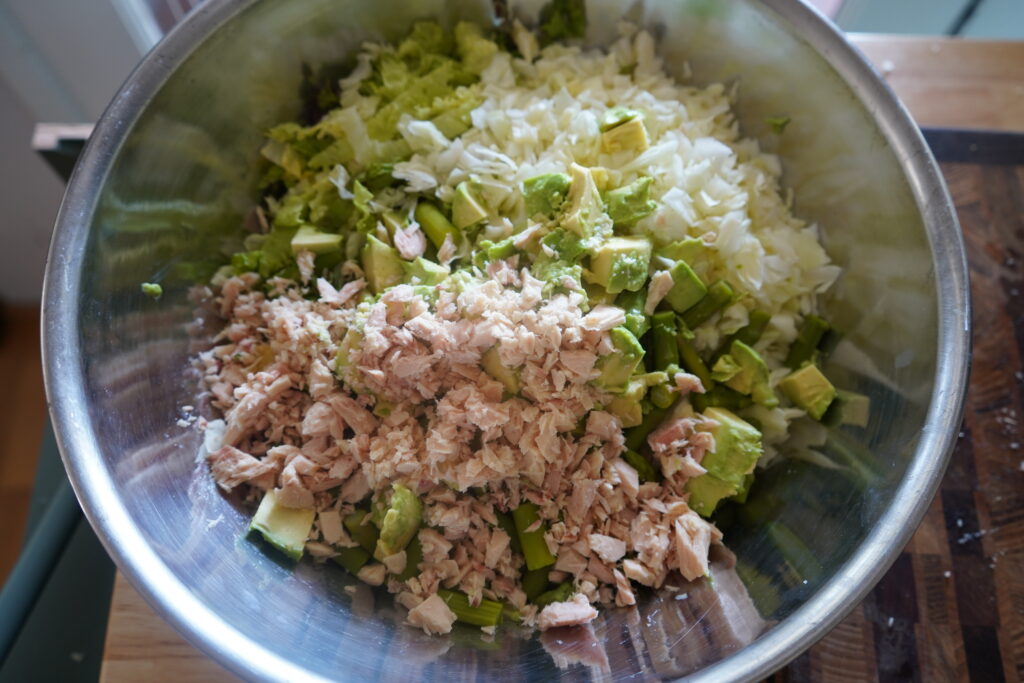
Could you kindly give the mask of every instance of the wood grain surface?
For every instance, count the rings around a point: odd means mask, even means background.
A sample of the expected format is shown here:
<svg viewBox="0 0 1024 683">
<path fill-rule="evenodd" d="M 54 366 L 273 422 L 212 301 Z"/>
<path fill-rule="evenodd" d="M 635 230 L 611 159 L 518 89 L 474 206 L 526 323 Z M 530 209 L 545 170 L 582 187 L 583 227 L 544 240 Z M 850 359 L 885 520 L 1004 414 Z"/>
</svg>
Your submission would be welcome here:
<svg viewBox="0 0 1024 683">
<path fill-rule="evenodd" d="M 820 681 L 840 683 L 863 681 L 1021 681 L 1024 675 L 1024 434 L 1018 427 L 1024 390 L 1020 350 L 1024 337 L 1024 309 L 1020 296 L 1024 234 L 1024 167 L 947 164 L 942 166 L 957 205 L 969 251 L 975 310 L 975 357 L 964 430 L 948 473 L 918 532 L 879 585 L 844 621 L 813 648 L 772 678 L 776 681 Z M 930 125 L 1024 131 L 1024 43 L 979 43 L 957 40 L 856 36 L 853 41 L 885 72 L 894 88 L 919 122 Z M 231 680 L 231 675 L 190 646 L 151 610 L 119 574 L 114 589 L 102 678 L 105 683 L 176 680 Z"/>
</svg>

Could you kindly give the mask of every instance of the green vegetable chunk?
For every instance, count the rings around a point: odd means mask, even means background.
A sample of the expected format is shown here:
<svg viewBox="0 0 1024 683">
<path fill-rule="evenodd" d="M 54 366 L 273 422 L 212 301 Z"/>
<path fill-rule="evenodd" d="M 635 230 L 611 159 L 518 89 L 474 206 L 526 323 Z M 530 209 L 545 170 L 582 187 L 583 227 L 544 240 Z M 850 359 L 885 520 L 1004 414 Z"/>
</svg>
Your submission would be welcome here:
<svg viewBox="0 0 1024 683">
<path fill-rule="evenodd" d="M 814 361 L 816 350 L 825 333 L 829 331 L 830 327 L 829 323 L 819 316 L 812 314 L 806 317 L 796 338 L 790 348 L 784 363 L 789 368 L 796 369 L 805 363 Z"/>
<path fill-rule="evenodd" d="M 642 289 L 635 292 L 625 291 L 617 297 L 615 303 L 625 311 L 626 319 L 624 326 L 639 340 L 650 328 L 650 316 L 646 315 L 644 311 L 646 300 L 646 292 Z"/>
<path fill-rule="evenodd" d="M 666 410 L 655 407 L 645 414 L 642 423 L 638 426 L 628 430 L 625 433 L 625 446 L 628 450 L 635 451 L 640 450 L 646 443 L 647 436 L 658 427 L 667 415 Z"/>
<path fill-rule="evenodd" d="M 706 296 L 683 314 L 683 320 L 690 329 L 694 329 L 709 319 L 732 302 L 734 292 L 731 286 L 723 280 L 718 280 L 710 285 Z"/>
<path fill-rule="evenodd" d="M 679 313 L 684 313 L 706 297 L 708 289 L 684 260 L 678 260 L 669 272 L 673 281 L 673 286 L 665 296 L 665 300 L 673 310 Z"/>
<path fill-rule="evenodd" d="M 416 534 L 422 522 L 422 504 L 417 495 L 405 486 L 395 483 L 392 487 L 392 495 L 389 507 L 383 519 L 374 555 L 376 559 L 381 560 L 404 549 Z"/>
<path fill-rule="evenodd" d="M 406 565 L 402 572 L 395 577 L 399 580 L 405 581 L 419 574 L 419 564 L 423 562 L 423 548 L 417 533 L 405 548 L 406 554 Z"/>
<path fill-rule="evenodd" d="M 503 365 L 500 358 L 499 349 L 499 345 L 496 344 L 483 353 L 481 357 L 481 366 L 486 373 L 494 379 L 501 383 L 509 394 L 514 395 L 518 394 L 521 388 L 519 370 L 515 368 L 510 368 Z"/>
<path fill-rule="evenodd" d="M 611 391 L 623 390 L 644 356 L 644 349 L 637 339 L 624 327 L 616 327 L 609 332 L 609 337 L 614 348 L 613 352 L 600 358 L 597 365 L 601 375 L 594 381 L 599 385 Z"/>
<path fill-rule="evenodd" d="M 366 518 L 369 512 L 365 510 L 356 510 L 344 518 L 343 523 L 351 538 L 355 541 L 365 550 L 370 553 L 374 552 L 376 548 L 379 535 L 379 530 L 370 520 Z"/>
<path fill-rule="evenodd" d="M 534 600 L 534 604 L 541 607 L 557 602 L 565 602 L 572 596 L 574 589 L 572 581 L 566 581 L 552 589 L 543 593 Z"/>
<path fill-rule="evenodd" d="M 482 202 L 472 190 L 468 181 L 462 181 L 456 188 L 455 194 L 452 205 L 452 223 L 456 229 L 462 230 L 472 226 L 488 218 L 488 212 Z"/>
<path fill-rule="evenodd" d="M 313 509 L 289 508 L 278 502 L 276 491 L 272 488 L 264 496 L 249 526 L 249 530 L 259 532 L 268 543 L 292 559 L 297 560 L 301 558 L 316 514 Z"/>
<path fill-rule="evenodd" d="M 836 396 L 835 388 L 819 369 L 814 365 L 808 364 L 784 378 L 778 384 L 779 388 L 790 401 L 807 412 L 813 419 L 820 420 Z"/>
<path fill-rule="evenodd" d="M 717 426 L 711 430 L 715 440 L 715 451 L 705 455 L 701 463 L 708 473 L 687 481 L 686 490 L 690 493 L 689 506 L 704 517 L 710 516 L 721 500 L 737 494 L 744 488 L 746 475 L 752 473 L 758 459 L 762 454 L 761 433 L 751 425 L 727 409 L 712 407 L 704 411 L 704 416 L 716 422 Z"/>
<path fill-rule="evenodd" d="M 370 560 L 371 554 L 361 547 L 348 547 L 346 548 L 336 548 L 338 554 L 331 559 L 336 563 L 341 566 L 349 572 L 354 575 Z"/>
<path fill-rule="evenodd" d="M 381 241 L 371 234 L 366 236 L 366 241 L 361 252 L 361 259 L 367 282 L 371 290 L 376 294 L 402 282 L 405 276 L 405 271 L 402 260 L 397 250 Z"/>
<path fill-rule="evenodd" d="M 343 235 L 322 232 L 309 225 L 301 225 L 291 239 L 291 247 L 293 254 L 302 251 L 310 251 L 316 254 L 325 254 L 340 251 L 343 239 Z"/>
<path fill-rule="evenodd" d="M 690 373 L 696 375 L 700 380 L 705 390 L 708 391 L 713 387 L 714 383 L 710 372 L 706 365 L 684 332 L 676 336 L 676 339 L 680 354 L 681 365 Z"/>
<path fill-rule="evenodd" d="M 526 570 L 523 574 L 521 582 L 522 588 L 528 600 L 532 601 L 545 592 L 550 584 L 549 575 L 551 570 L 546 567 L 538 570 Z"/>
<path fill-rule="evenodd" d="M 453 241 L 459 237 L 459 233 L 454 226 L 437 206 L 427 201 L 421 201 L 417 205 L 414 216 L 424 233 L 434 246 L 439 249 L 444 244 L 446 237 L 450 236 Z"/>
<path fill-rule="evenodd" d="M 650 239 L 646 237 L 634 236 L 630 237 L 611 237 L 592 252 L 591 261 L 591 280 L 602 286 L 610 293 L 615 294 L 624 291 L 640 291 L 647 279 L 652 247 Z"/>
<path fill-rule="evenodd" d="M 643 113 L 627 107 L 617 106 L 606 111 L 599 124 L 599 130 L 603 132 L 607 131 L 635 118 L 641 117 Z"/>
<path fill-rule="evenodd" d="M 143 294 L 157 301 L 162 295 L 163 292 L 161 284 L 156 283 L 145 282 L 141 284 L 141 290 Z"/>
<path fill-rule="evenodd" d="M 402 261 L 401 264 L 404 271 L 405 281 L 410 283 L 414 281 L 418 284 L 425 285 L 437 285 L 450 275 L 450 269 L 446 267 L 429 260 L 422 257 L 418 257 L 412 261 Z"/>
<path fill-rule="evenodd" d="M 623 396 L 616 396 L 607 404 L 607 410 L 612 414 L 618 417 L 623 428 L 627 428 L 637 426 L 642 423 L 642 407 L 639 400 Z"/>
<path fill-rule="evenodd" d="M 556 559 L 550 552 L 544 539 L 544 534 L 546 527 L 542 522 L 535 530 L 527 530 L 539 520 L 538 507 L 535 503 L 523 503 L 511 513 L 512 514 L 518 539 L 529 570 L 537 570 L 554 564 Z"/>
<path fill-rule="evenodd" d="M 654 314 L 652 318 L 652 331 L 654 351 L 654 367 L 659 370 L 663 370 L 672 365 L 678 365 L 680 359 L 678 346 L 676 340 L 677 333 L 676 316 L 672 311 L 662 311 Z"/>
<path fill-rule="evenodd" d="M 617 226 L 629 226 L 654 212 L 657 208 L 657 203 L 649 198 L 649 191 L 653 180 L 649 177 L 642 177 L 627 185 L 608 192 L 605 196 L 608 214 Z"/>
<path fill-rule="evenodd" d="M 647 458 L 633 450 L 627 449 L 622 453 L 622 458 L 637 471 L 639 480 L 642 483 L 660 481 L 661 477 L 654 464 Z"/>
<path fill-rule="evenodd" d="M 585 34 L 587 21 L 585 0 L 552 0 L 541 9 L 539 17 L 540 40 L 542 47 L 556 41 L 561 41 L 573 38 L 582 38 Z"/>
<path fill-rule="evenodd" d="M 478 606 L 471 605 L 468 597 L 465 593 L 439 588 L 437 593 L 461 622 L 472 625 L 482 627 L 495 626 L 500 623 L 503 607 L 502 603 L 482 598 Z"/>
<path fill-rule="evenodd" d="M 781 116 L 777 117 L 769 117 L 764 120 L 771 128 L 774 133 L 781 135 L 791 121 L 791 118 L 787 116 Z"/>
<path fill-rule="evenodd" d="M 742 394 L 750 395 L 755 402 L 769 408 L 775 407 L 779 403 L 777 398 L 769 385 L 769 372 L 767 366 L 759 353 L 742 341 L 734 340 L 731 345 L 729 353 L 720 357 L 713 367 L 711 378 Z"/>
<path fill-rule="evenodd" d="M 569 176 L 562 173 L 554 173 L 537 176 L 523 181 L 523 191 L 527 216 L 532 217 L 539 215 L 550 217 L 554 216 L 562 206 L 571 183 Z"/>
</svg>

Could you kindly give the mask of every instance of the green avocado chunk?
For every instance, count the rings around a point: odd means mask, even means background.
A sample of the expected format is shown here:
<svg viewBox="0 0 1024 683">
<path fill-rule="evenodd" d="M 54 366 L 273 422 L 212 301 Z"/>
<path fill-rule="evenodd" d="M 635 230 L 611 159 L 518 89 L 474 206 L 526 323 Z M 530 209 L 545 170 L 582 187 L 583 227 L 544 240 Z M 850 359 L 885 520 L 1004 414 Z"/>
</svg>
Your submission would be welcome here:
<svg viewBox="0 0 1024 683">
<path fill-rule="evenodd" d="M 447 278 L 451 270 L 447 267 L 436 263 L 422 257 L 418 257 L 411 262 L 405 261 L 401 262 L 404 272 L 406 282 L 411 282 L 415 279 L 419 285 L 435 285 Z"/>
<path fill-rule="evenodd" d="M 310 251 L 317 254 L 322 254 L 340 251 L 343 238 L 341 234 L 324 233 L 309 225 L 301 225 L 291 239 L 292 252 L 297 253 L 301 251 Z"/>
<path fill-rule="evenodd" d="M 462 181 L 456 188 L 452 206 L 452 222 L 454 227 L 461 230 L 473 226 L 488 217 L 488 212 L 480 200 L 471 189 L 468 181 Z"/>
<path fill-rule="evenodd" d="M 763 453 L 761 432 L 726 408 L 712 407 L 704 411 L 704 417 L 719 423 L 711 432 L 715 439 L 715 451 L 704 456 L 701 465 L 707 470 L 706 474 L 690 479 L 686 484 L 686 491 L 690 493 L 689 506 L 704 517 L 710 516 L 721 500 L 739 494 L 748 486 L 747 475 L 752 473 L 758 459 Z"/>
<path fill-rule="evenodd" d="M 778 386 L 785 396 L 797 406 L 803 409 L 815 420 L 820 420 L 836 396 L 836 390 L 831 383 L 815 365 L 807 365 L 792 373 L 780 381 Z"/>
<path fill-rule="evenodd" d="M 682 313 L 691 308 L 705 297 L 708 289 L 684 260 L 679 260 L 669 272 L 673 280 L 673 286 L 665 296 L 665 300 L 677 313 Z"/>
<path fill-rule="evenodd" d="M 370 288 L 376 295 L 387 289 L 402 282 L 405 274 L 402 261 L 397 250 L 381 241 L 372 235 L 367 235 L 366 242 L 362 248 L 361 259 L 364 272 Z"/>
<path fill-rule="evenodd" d="M 623 106 L 616 106 L 606 111 L 599 124 L 599 131 L 604 132 L 623 124 L 628 121 L 642 116 L 642 112 Z"/>
<path fill-rule="evenodd" d="M 637 291 L 642 288 L 647 279 L 652 247 L 650 238 L 632 235 L 631 237 L 611 237 L 594 250 L 591 257 L 591 278 L 593 282 L 604 287 L 608 293 L 615 294 L 624 291 Z"/>
<path fill-rule="evenodd" d="M 621 391 L 626 388 L 631 377 L 644 356 L 644 350 L 642 346 L 629 330 L 621 326 L 610 330 L 609 335 L 615 351 L 598 359 L 597 366 L 601 374 L 596 380 L 597 384 L 611 391 Z"/>
<path fill-rule="evenodd" d="M 268 543 L 292 559 L 297 560 L 301 558 L 308 537 L 314 521 L 315 511 L 311 509 L 289 508 L 278 502 L 276 491 L 271 488 L 264 496 L 249 526 L 249 530 L 259 532 Z"/>
<path fill-rule="evenodd" d="M 527 217 L 533 217 L 537 215 L 552 216 L 558 211 L 564 201 L 571 183 L 570 177 L 563 173 L 552 173 L 529 178 L 523 182 L 523 191 L 526 208 Z"/>
<path fill-rule="evenodd" d="M 730 346 L 730 351 L 719 358 L 712 369 L 712 378 L 717 381 L 742 394 L 748 395 L 758 404 L 771 408 L 778 405 L 778 400 L 769 384 L 769 372 L 766 364 L 758 352 L 748 345 L 739 340 L 734 340 Z"/>
<path fill-rule="evenodd" d="M 671 243 L 656 249 L 655 256 L 659 259 L 663 259 L 671 263 L 681 260 L 691 264 L 698 257 L 705 247 L 703 240 L 696 238 L 686 238 L 683 240 Z"/>
<path fill-rule="evenodd" d="M 623 226 L 633 225 L 638 221 L 654 212 L 657 208 L 657 203 L 649 198 L 649 191 L 653 179 L 649 177 L 642 177 L 627 185 L 608 192 L 605 197 L 608 214 L 616 225 Z"/>
<path fill-rule="evenodd" d="M 396 483 L 392 487 L 392 495 L 390 503 L 381 523 L 380 533 L 374 553 L 376 559 L 381 560 L 402 550 L 407 546 L 420 527 L 422 520 L 422 503 L 416 494 L 403 485 Z"/>
<path fill-rule="evenodd" d="M 507 367 L 501 363 L 499 352 L 499 345 L 495 344 L 482 354 L 481 359 L 481 366 L 486 373 L 494 379 L 501 383 L 509 393 L 514 395 L 519 393 L 520 387 L 519 373 L 517 369 Z"/>
<path fill-rule="evenodd" d="M 607 407 L 609 412 L 619 418 L 623 428 L 635 427 L 641 424 L 643 416 L 642 407 L 640 401 L 622 396 L 617 396 L 609 402 Z"/>
</svg>

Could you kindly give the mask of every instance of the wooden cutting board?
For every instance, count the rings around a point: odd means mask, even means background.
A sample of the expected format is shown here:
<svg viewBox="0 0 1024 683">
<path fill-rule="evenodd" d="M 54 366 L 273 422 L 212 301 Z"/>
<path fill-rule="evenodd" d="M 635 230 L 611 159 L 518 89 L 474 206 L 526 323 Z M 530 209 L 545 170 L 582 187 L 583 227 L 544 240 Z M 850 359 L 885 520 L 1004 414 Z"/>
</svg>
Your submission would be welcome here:
<svg viewBox="0 0 1024 683">
<path fill-rule="evenodd" d="M 975 334 L 974 364 L 963 430 L 946 477 L 919 530 L 877 587 L 841 624 L 806 653 L 772 678 L 776 681 L 934 681 L 939 680 L 1020 681 L 1024 674 L 1024 432 L 1017 422 L 1024 419 L 1024 302 L 1024 265 L 1024 157 L 1018 164 L 946 163 L 942 167 L 957 206 L 968 249 L 972 280 Z M 980 42 L 941 39 L 856 36 L 853 41 L 869 56 L 922 124 L 1024 131 L 1024 43 Z M 145 681 L 223 681 L 235 678 L 191 646 L 154 613 L 118 573 L 113 596 L 101 680 L 106 683 Z"/>
</svg>

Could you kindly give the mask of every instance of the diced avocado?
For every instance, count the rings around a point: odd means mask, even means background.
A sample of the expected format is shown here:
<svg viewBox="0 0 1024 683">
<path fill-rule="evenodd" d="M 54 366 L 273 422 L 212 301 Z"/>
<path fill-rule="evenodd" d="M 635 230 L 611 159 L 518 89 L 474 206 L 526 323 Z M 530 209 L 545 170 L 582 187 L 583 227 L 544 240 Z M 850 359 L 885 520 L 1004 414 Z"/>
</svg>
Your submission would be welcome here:
<svg viewBox="0 0 1024 683">
<path fill-rule="evenodd" d="M 526 208 L 527 217 L 533 217 L 540 214 L 549 217 L 555 215 L 562 205 L 571 183 L 569 176 L 562 173 L 552 173 L 529 178 L 523 182 L 523 191 Z"/>
<path fill-rule="evenodd" d="M 832 427 L 845 424 L 861 427 L 866 427 L 869 421 L 870 413 L 870 397 L 858 393 L 841 390 L 837 390 L 835 398 L 825 413 L 821 421 L 827 425 Z"/>
<path fill-rule="evenodd" d="M 453 241 L 458 239 L 459 233 L 440 209 L 435 205 L 426 201 L 419 201 L 414 212 L 414 217 L 429 240 L 438 249 L 444 244 L 446 237 L 450 236 Z"/>
<path fill-rule="evenodd" d="M 600 358 L 597 365 L 601 375 L 595 380 L 599 385 L 611 391 L 622 390 L 626 388 L 630 379 L 643 357 L 644 349 L 634 336 L 624 327 L 619 326 L 609 331 L 609 335 L 614 348 L 613 352 Z"/>
<path fill-rule="evenodd" d="M 401 262 L 405 275 L 405 282 L 411 282 L 415 279 L 419 284 L 426 285 L 435 285 L 447 278 L 451 270 L 447 267 L 436 263 L 422 257 L 418 257 L 411 262 L 407 261 Z"/>
<path fill-rule="evenodd" d="M 396 483 L 392 485 L 392 495 L 390 503 L 382 521 L 379 536 L 374 554 L 375 559 L 381 560 L 404 549 L 419 530 L 422 520 L 422 503 L 416 494 L 403 485 Z"/>
<path fill-rule="evenodd" d="M 665 301 L 678 313 L 682 313 L 691 308 L 706 296 L 708 289 L 685 261 L 679 260 L 669 271 L 674 284 L 665 297 Z"/>
<path fill-rule="evenodd" d="M 704 416 L 718 424 L 711 432 L 715 440 L 715 451 L 705 455 L 701 463 L 708 473 L 687 481 L 686 490 L 690 493 L 689 506 L 703 516 L 708 517 L 722 499 L 735 495 L 743 489 L 746 476 L 752 472 L 763 451 L 760 431 L 725 408 L 711 407 L 704 411 Z"/>
<path fill-rule="evenodd" d="M 402 261 L 397 250 L 382 242 L 373 235 L 367 235 L 365 243 L 361 252 L 361 259 L 364 272 L 371 291 L 376 294 L 403 281 L 405 272 Z"/>
<path fill-rule="evenodd" d="M 740 489 L 732 499 L 741 504 L 746 502 L 748 496 L 755 477 L 754 473 L 752 472 L 745 476 L 740 488 Z"/>
<path fill-rule="evenodd" d="M 639 291 L 647 280 L 649 263 L 653 247 L 649 238 L 640 236 L 612 237 L 593 250 L 590 262 L 592 281 L 604 287 L 610 293 L 618 293 L 624 291 Z"/>
<path fill-rule="evenodd" d="M 769 372 L 767 366 L 759 353 L 742 341 L 734 340 L 731 345 L 729 353 L 722 355 L 712 369 L 712 378 L 717 381 L 742 394 L 750 395 L 754 402 L 769 408 L 775 407 L 779 403 L 777 398 L 769 385 Z"/>
<path fill-rule="evenodd" d="M 519 393 L 520 387 L 519 373 L 517 369 L 507 367 L 501 363 L 499 351 L 499 346 L 496 344 L 483 353 L 481 357 L 481 366 L 487 374 L 502 384 L 509 393 L 514 395 Z"/>
<path fill-rule="evenodd" d="M 785 396 L 797 406 L 803 409 L 815 420 L 820 420 L 823 415 L 836 396 L 836 390 L 831 383 L 815 365 L 807 365 L 790 374 L 779 382 L 778 386 Z"/>
<path fill-rule="evenodd" d="M 657 208 L 657 203 L 649 198 L 649 192 L 652 182 L 652 178 L 644 176 L 629 184 L 606 193 L 605 198 L 608 214 L 616 225 L 623 226 L 633 225 L 638 221 L 654 212 Z"/>
<path fill-rule="evenodd" d="M 470 187 L 469 181 L 462 181 L 456 188 L 452 206 L 452 223 L 456 229 L 461 230 L 474 225 L 488 218 L 488 211 L 477 197 Z"/>
<path fill-rule="evenodd" d="M 660 247 L 655 250 L 655 257 L 669 262 L 668 265 L 681 260 L 692 264 L 705 248 L 703 240 L 696 238 L 685 238 L 684 240 L 673 242 L 664 246 Z"/>
<path fill-rule="evenodd" d="M 309 225 L 301 225 L 291 239 L 291 247 L 293 254 L 302 251 L 310 251 L 317 254 L 322 254 L 340 251 L 343 236 L 339 234 L 324 233 Z"/>
<path fill-rule="evenodd" d="M 642 407 L 639 400 L 632 400 L 623 396 L 617 396 L 608 403 L 607 408 L 610 413 L 618 417 L 623 428 L 638 426 L 642 421 L 643 416 Z"/>
<path fill-rule="evenodd" d="M 346 332 L 344 337 L 338 347 L 336 352 L 334 364 L 334 370 L 336 374 L 340 374 L 349 364 L 349 354 L 361 345 L 364 335 L 355 329 L 351 328 Z"/>
<path fill-rule="evenodd" d="M 249 530 L 259 532 L 268 543 L 296 561 L 301 558 L 316 514 L 313 509 L 293 508 L 286 507 L 278 502 L 276 490 L 270 489 L 264 496 L 249 526 Z"/>
<path fill-rule="evenodd" d="M 381 221 L 387 230 L 390 237 L 393 237 L 397 231 L 405 229 L 407 226 L 407 220 L 401 215 L 394 211 L 388 211 L 384 212 L 381 216 Z"/>
<path fill-rule="evenodd" d="M 571 182 L 563 210 L 565 214 L 560 225 L 588 242 L 588 247 L 595 244 L 600 240 L 612 235 L 613 221 L 604 213 L 604 204 L 590 170 L 574 162 L 570 167 L 571 175 Z"/>
<path fill-rule="evenodd" d="M 621 106 L 616 106 L 606 111 L 602 117 L 599 126 L 600 131 L 604 132 L 614 128 L 636 118 L 642 117 L 642 113 L 636 110 Z"/>
<path fill-rule="evenodd" d="M 705 474 L 688 480 L 685 489 L 689 494 L 689 506 L 700 515 L 707 517 L 711 515 L 720 501 L 731 497 L 737 494 L 738 490 L 734 483 L 723 480 L 710 474 Z"/>
<path fill-rule="evenodd" d="M 602 133 L 601 137 L 602 151 L 610 154 L 625 151 L 641 152 L 649 148 L 649 138 L 645 127 L 641 118 L 633 118 L 621 124 Z"/>
<path fill-rule="evenodd" d="M 584 289 L 587 295 L 587 300 L 590 307 L 602 304 L 612 305 L 616 298 L 616 294 L 608 292 L 603 286 L 592 282 L 588 282 L 584 284 Z"/>
<path fill-rule="evenodd" d="M 542 244 L 557 252 L 558 258 L 565 261 L 574 263 L 580 260 L 586 249 L 580 237 L 564 228 L 558 227 L 553 230 L 543 237 L 541 241 Z"/>
</svg>

